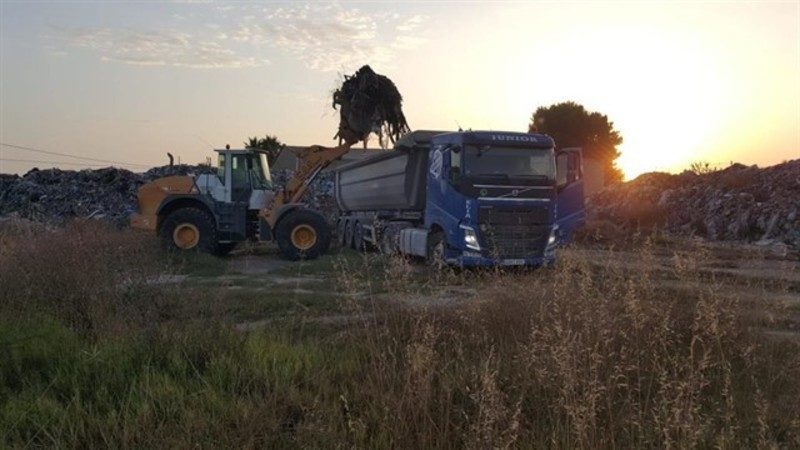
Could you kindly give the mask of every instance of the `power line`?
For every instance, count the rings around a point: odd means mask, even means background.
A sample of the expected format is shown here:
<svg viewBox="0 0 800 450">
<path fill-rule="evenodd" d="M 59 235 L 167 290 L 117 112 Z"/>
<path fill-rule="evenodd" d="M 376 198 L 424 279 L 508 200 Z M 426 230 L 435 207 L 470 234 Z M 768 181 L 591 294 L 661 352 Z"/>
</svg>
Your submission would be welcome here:
<svg viewBox="0 0 800 450">
<path fill-rule="evenodd" d="M 86 157 L 64 153 L 55 152 L 34 148 L 4 143 L 0 142 L 0 145 L 7 147 L 23 150 L 58 156 L 70 157 L 77 159 L 106 163 L 122 165 L 146 167 L 151 167 L 150 165 L 134 163 L 130 163 Z"/>
<path fill-rule="evenodd" d="M 72 163 L 59 161 L 39 160 L 20 159 L 0 158 L 0 161 L 13 162 L 35 163 L 44 164 L 54 164 L 76 166 L 101 167 L 107 167 L 107 164 L 81 163 Z"/>
</svg>

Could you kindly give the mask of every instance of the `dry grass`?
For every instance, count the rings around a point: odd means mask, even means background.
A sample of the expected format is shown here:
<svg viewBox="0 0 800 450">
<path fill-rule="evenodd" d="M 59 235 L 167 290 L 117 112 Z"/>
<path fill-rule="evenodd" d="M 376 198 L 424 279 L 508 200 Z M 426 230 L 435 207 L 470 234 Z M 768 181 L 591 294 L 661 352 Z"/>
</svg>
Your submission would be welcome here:
<svg viewBox="0 0 800 450">
<path fill-rule="evenodd" d="M 73 222 L 64 228 L 45 230 L 36 225 L 23 222 L 0 229 L 0 303 L 4 313 L 19 318 L 33 318 L 40 315 L 56 317 L 72 329 L 87 337 L 112 336 L 130 327 L 138 327 L 154 321 L 162 291 L 147 282 L 165 268 L 164 261 L 159 259 L 153 242 L 146 235 L 117 230 L 102 222 Z"/>
<path fill-rule="evenodd" d="M 474 447 L 541 446 L 565 448 L 634 447 L 761 447 L 800 446 L 800 355 L 797 342 L 769 340 L 751 328 L 782 317 L 779 305 L 758 304 L 758 318 L 753 317 L 752 305 L 721 289 L 727 283 L 699 270 L 705 256 L 700 248 L 677 252 L 667 273 L 656 264 L 653 250 L 646 242 L 639 250 L 636 271 L 595 264 L 563 254 L 559 266 L 529 274 L 491 274 L 491 285 L 481 290 L 480 300 L 457 308 L 418 308 L 401 310 L 370 304 L 364 317 L 373 317 L 357 339 L 371 345 L 364 378 L 350 400 L 350 416 L 366 430 L 371 430 L 367 443 L 403 447 L 457 446 Z M 668 279 L 703 287 L 690 291 L 665 288 L 662 281 Z M 402 265 L 399 273 L 386 279 L 404 281 Z M 482 278 L 482 274 L 465 272 L 463 278 Z M 397 290 L 408 293 L 408 285 L 403 281 Z"/>
<path fill-rule="evenodd" d="M 368 257 L 355 264 L 343 260 L 329 276 L 336 277 L 342 299 L 338 315 L 352 319 L 325 326 L 275 322 L 262 332 L 237 333 L 225 323 L 226 317 L 174 318 L 174 305 L 193 301 L 197 292 L 147 283 L 154 270 L 164 270 L 164 258 L 132 234 L 87 223 L 56 230 L 17 230 L 0 235 L 0 357 L 0 446 L 114 447 L 211 446 L 236 447 L 482 448 L 799 447 L 800 439 L 800 346 L 797 341 L 767 338 L 757 330 L 781 321 L 783 310 L 736 296 L 731 280 L 703 270 L 705 250 L 688 245 L 670 251 L 672 263 L 665 269 L 651 240 L 638 244 L 633 267 L 599 263 L 565 250 L 557 267 L 524 272 L 423 270 L 405 260 Z M 456 288 L 443 295 L 443 286 L 477 288 L 477 298 L 461 299 Z M 223 302 L 231 300 L 222 293 L 209 293 Z M 676 283 L 692 289 L 674 289 Z"/>
</svg>

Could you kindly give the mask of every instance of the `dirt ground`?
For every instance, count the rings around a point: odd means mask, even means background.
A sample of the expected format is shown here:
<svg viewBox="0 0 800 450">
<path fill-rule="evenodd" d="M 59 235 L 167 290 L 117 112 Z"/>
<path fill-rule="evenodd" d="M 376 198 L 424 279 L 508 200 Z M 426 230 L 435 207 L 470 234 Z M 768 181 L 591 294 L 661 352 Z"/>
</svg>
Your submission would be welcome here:
<svg viewBox="0 0 800 450">
<path fill-rule="evenodd" d="M 194 287 L 199 286 L 207 292 L 217 291 L 226 295 L 210 296 L 223 304 L 214 306 L 240 330 L 251 330 L 281 322 L 313 324 L 345 324 L 355 318 L 341 309 L 342 302 L 368 297 L 374 301 L 398 302 L 407 306 L 430 308 L 450 308 L 480 300 L 482 290 L 492 285 L 496 272 L 476 270 L 452 271 L 430 283 L 429 269 L 423 265 L 402 263 L 410 278 L 429 287 L 422 295 L 419 290 L 407 295 L 398 295 L 397 291 L 382 292 L 390 259 L 376 254 L 363 255 L 350 250 L 333 249 L 329 254 L 315 261 L 291 262 L 281 259 L 271 246 L 257 246 L 241 250 L 224 259 L 214 259 L 198 266 L 189 266 L 183 275 L 166 275 L 159 281 Z M 699 269 L 704 276 L 718 281 L 730 295 L 753 305 L 754 314 L 759 314 L 758 305 L 765 302 L 785 308 L 788 318 L 763 330 L 772 335 L 800 339 L 800 258 L 796 251 L 739 244 L 706 244 L 701 244 Z M 689 283 L 670 276 L 676 264 L 676 256 L 691 246 L 696 251 L 697 242 L 674 241 L 653 246 L 652 258 L 660 288 L 680 293 L 705 288 L 701 283 Z M 560 251 L 560 257 L 605 267 L 611 266 L 634 274 L 637 268 L 636 250 L 575 246 Z M 371 270 L 369 290 L 348 291 L 341 286 L 356 274 L 362 276 Z M 522 276 L 546 276 L 546 272 L 534 269 L 522 270 Z"/>
</svg>

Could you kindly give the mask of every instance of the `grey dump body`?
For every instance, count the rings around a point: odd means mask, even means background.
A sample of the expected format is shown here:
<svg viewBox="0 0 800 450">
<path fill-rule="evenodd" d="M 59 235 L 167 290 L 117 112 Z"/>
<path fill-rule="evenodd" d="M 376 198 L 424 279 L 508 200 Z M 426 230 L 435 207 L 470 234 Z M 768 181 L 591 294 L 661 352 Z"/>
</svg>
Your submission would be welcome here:
<svg viewBox="0 0 800 450">
<path fill-rule="evenodd" d="M 426 148 L 416 148 L 412 147 L 394 150 L 339 168 L 336 173 L 335 193 L 338 207 L 342 211 L 367 211 L 390 210 L 421 211 L 425 208 L 426 176 L 429 153 Z"/>
</svg>

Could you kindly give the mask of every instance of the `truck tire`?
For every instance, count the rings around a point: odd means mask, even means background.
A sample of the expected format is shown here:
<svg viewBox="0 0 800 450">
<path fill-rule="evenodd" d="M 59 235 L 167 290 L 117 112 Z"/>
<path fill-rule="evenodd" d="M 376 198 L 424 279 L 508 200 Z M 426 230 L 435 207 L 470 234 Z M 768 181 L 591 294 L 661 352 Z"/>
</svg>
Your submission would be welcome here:
<svg viewBox="0 0 800 450">
<path fill-rule="evenodd" d="M 352 241 L 352 248 L 358 252 L 363 253 L 366 251 L 366 247 L 364 239 L 364 230 L 362 224 L 357 221 L 354 227 L 354 231 Z"/>
<path fill-rule="evenodd" d="M 305 259 L 314 259 L 323 254 L 328 250 L 331 240 L 331 231 L 323 216 L 318 213 L 305 209 L 296 209 L 287 213 L 277 224 L 275 234 L 277 243 L 284 258 L 294 261 Z"/>
<path fill-rule="evenodd" d="M 337 237 L 338 243 L 340 248 L 345 248 L 349 245 L 346 237 L 347 219 L 343 218 L 340 218 L 337 225 Z"/>
<path fill-rule="evenodd" d="M 161 241 L 165 249 L 169 251 L 199 251 L 209 253 L 216 253 L 218 247 L 216 235 L 216 226 L 214 218 L 210 213 L 195 207 L 184 207 L 169 213 L 163 220 L 160 230 Z"/>
<path fill-rule="evenodd" d="M 389 256 L 393 255 L 397 253 L 395 244 L 393 241 L 395 237 L 385 232 L 380 236 L 379 243 L 379 251 L 383 254 Z"/>
<path fill-rule="evenodd" d="M 345 226 L 343 248 L 353 248 L 353 239 L 355 227 L 355 222 L 349 219 L 346 222 Z"/>
<path fill-rule="evenodd" d="M 218 243 L 214 252 L 215 256 L 225 256 L 229 254 L 233 250 L 234 250 L 238 243 L 236 242 L 228 242 L 224 243 Z"/>
<path fill-rule="evenodd" d="M 428 236 L 427 247 L 427 254 L 426 263 L 431 267 L 438 269 L 444 268 L 445 262 L 445 254 L 446 243 L 442 232 L 433 232 Z"/>
</svg>

